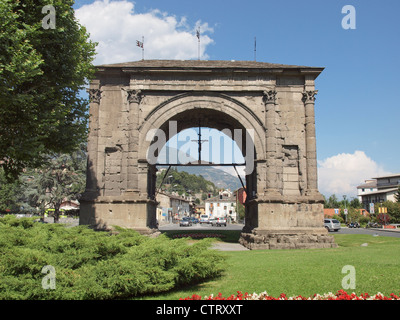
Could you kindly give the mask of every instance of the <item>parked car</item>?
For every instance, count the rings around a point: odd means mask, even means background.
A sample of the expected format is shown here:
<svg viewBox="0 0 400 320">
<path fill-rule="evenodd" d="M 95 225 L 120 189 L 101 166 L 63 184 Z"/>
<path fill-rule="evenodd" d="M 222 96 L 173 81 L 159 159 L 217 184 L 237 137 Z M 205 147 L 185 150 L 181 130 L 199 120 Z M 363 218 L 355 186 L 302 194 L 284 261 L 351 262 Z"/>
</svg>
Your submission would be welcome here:
<svg viewBox="0 0 400 320">
<path fill-rule="evenodd" d="M 183 217 L 180 221 L 180 226 L 192 226 L 192 223 L 189 217 Z"/>
<path fill-rule="evenodd" d="M 215 217 L 209 219 L 209 225 L 210 223 L 213 227 L 215 223 L 215 222 L 217 219 L 218 218 L 213 218 Z"/>
<path fill-rule="evenodd" d="M 199 221 L 198 219 L 194 217 L 190 217 L 190 219 L 192 223 L 192 224 L 196 224 L 200 222 Z"/>
<path fill-rule="evenodd" d="M 209 219 L 208 215 L 201 215 L 200 218 L 200 224 L 207 223 L 209 223 Z"/>
<path fill-rule="evenodd" d="M 324 219 L 324 224 L 325 228 L 329 231 L 337 231 L 341 229 L 341 226 L 339 221 L 335 219 Z"/>
<path fill-rule="evenodd" d="M 218 218 L 214 219 L 212 226 L 213 225 L 218 226 L 222 226 L 222 225 L 226 226 L 227 224 L 227 222 L 225 218 L 223 217 Z"/>
</svg>

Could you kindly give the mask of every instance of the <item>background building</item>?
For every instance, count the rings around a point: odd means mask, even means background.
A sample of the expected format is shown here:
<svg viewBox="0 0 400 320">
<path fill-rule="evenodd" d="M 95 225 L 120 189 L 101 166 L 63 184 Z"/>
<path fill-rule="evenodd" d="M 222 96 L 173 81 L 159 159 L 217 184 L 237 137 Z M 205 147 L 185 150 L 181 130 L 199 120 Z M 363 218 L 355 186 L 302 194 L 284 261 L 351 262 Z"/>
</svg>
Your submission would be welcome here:
<svg viewBox="0 0 400 320">
<path fill-rule="evenodd" d="M 365 181 L 365 183 L 357 187 L 359 201 L 363 204 L 364 208 L 369 209 L 370 203 L 378 203 L 386 201 L 391 201 L 396 202 L 395 195 L 397 192 L 400 185 L 400 174 L 396 174 L 392 175 L 388 175 L 380 177 L 373 178 Z"/>
<path fill-rule="evenodd" d="M 214 197 L 209 198 L 205 200 L 205 211 L 209 218 L 216 218 L 223 217 L 227 218 L 228 222 L 237 221 L 236 204 L 236 198 L 231 191 L 227 190 L 223 190 L 225 191 L 220 191 L 218 195 Z"/>
<path fill-rule="evenodd" d="M 184 216 L 190 216 L 192 208 L 192 204 L 191 199 L 183 197 L 176 195 L 161 192 L 157 194 L 156 199 L 159 203 L 157 207 L 157 219 L 160 224 L 171 222 L 175 220 L 180 219 Z"/>
</svg>

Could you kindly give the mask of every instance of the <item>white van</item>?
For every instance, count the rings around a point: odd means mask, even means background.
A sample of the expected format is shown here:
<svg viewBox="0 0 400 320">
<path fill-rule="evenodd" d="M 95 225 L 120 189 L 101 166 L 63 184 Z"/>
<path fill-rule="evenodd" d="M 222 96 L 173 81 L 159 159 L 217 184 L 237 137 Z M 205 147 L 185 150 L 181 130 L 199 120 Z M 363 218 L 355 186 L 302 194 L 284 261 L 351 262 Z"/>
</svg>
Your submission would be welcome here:
<svg viewBox="0 0 400 320">
<path fill-rule="evenodd" d="M 200 224 L 205 223 L 209 224 L 207 223 L 209 223 L 209 219 L 208 215 L 201 215 L 200 218 Z"/>
</svg>

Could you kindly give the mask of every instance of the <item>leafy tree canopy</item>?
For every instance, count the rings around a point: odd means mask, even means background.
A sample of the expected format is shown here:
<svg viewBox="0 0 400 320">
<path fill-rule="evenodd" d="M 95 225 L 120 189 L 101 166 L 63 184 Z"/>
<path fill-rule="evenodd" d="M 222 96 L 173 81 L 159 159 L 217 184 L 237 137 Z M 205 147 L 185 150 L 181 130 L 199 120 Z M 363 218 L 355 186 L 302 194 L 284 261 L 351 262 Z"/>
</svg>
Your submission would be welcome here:
<svg viewBox="0 0 400 320">
<path fill-rule="evenodd" d="M 176 191 L 180 194 L 187 193 L 210 192 L 216 195 L 217 188 L 213 183 L 205 179 L 200 175 L 190 174 L 184 171 L 178 172 L 176 168 L 172 167 L 169 172 L 162 185 L 162 180 L 164 177 L 165 173 L 163 172 L 157 175 L 157 187 L 169 191 Z"/>
<path fill-rule="evenodd" d="M 72 0 L 1 0 L 0 6 L 0 163 L 7 175 L 15 177 L 26 167 L 37 167 L 45 162 L 45 155 L 51 153 L 70 152 L 87 138 L 88 101 L 80 96 L 80 91 L 94 72 L 93 61 L 95 53 L 95 44 L 89 40 L 89 36 L 84 28 L 75 19 Z M 55 28 L 44 29 L 42 22 L 47 16 L 41 11 L 45 5 L 52 5 L 55 10 Z"/>
<path fill-rule="evenodd" d="M 352 198 L 351 200 L 343 198 L 342 200 L 339 200 L 335 194 L 332 194 L 327 200 L 325 196 L 325 200 L 324 207 L 327 208 L 346 208 L 344 207 L 350 208 L 354 208 L 358 209 L 362 208 L 362 205 L 358 199 L 359 198 Z"/>
<path fill-rule="evenodd" d="M 48 159 L 45 166 L 38 168 L 25 170 L 16 180 L 10 181 L 5 178 L 4 171 L 0 167 L 0 213 L 39 213 L 44 214 L 45 210 L 49 208 L 54 209 L 54 219 L 56 223 L 59 218 L 61 204 L 65 201 L 70 200 L 80 200 L 85 189 L 86 179 L 86 162 L 85 145 L 83 144 L 70 154 L 57 154 Z"/>
<path fill-rule="evenodd" d="M 52 158 L 45 167 L 41 168 L 33 175 L 31 180 L 26 185 L 37 191 L 29 196 L 30 202 L 39 207 L 43 213 L 46 207 L 51 207 L 55 209 L 54 216 L 54 222 L 58 222 L 60 213 L 60 205 L 66 200 L 79 200 L 85 189 L 86 176 L 85 172 L 86 168 L 86 156 L 82 147 L 69 154 L 60 154 Z"/>
<path fill-rule="evenodd" d="M 400 187 L 399 185 L 397 192 L 394 196 L 397 202 L 400 203 Z"/>
<path fill-rule="evenodd" d="M 19 210 L 20 205 L 19 200 L 19 196 L 22 192 L 21 187 L 21 181 L 17 180 L 11 182 L 7 181 L 5 176 L 4 171 L 1 167 L 0 169 L 0 213 L 14 212 Z"/>
</svg>

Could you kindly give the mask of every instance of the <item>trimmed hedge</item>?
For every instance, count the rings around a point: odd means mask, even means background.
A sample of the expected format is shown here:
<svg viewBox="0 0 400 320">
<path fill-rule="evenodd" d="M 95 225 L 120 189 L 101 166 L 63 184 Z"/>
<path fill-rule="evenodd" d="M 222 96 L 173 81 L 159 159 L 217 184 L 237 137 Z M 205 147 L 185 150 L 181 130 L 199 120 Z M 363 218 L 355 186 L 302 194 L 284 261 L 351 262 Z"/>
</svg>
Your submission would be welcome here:
<svg viewBox="0 0 400 320">
<path fill-rule="evenodd" d="M 204 239 L 190 246 L 184 239 L 170 240 L 164 235 L 154 238 L 143 236 L 132 230 L 117 228 L 117 234 L 95 231 L 83 226 L 68 228 L 59 224 L 43 224 L 28 218 L 19 219 L 10 215 L 0 219 L 0 299 L 71 299 L 75 300 L 86 299 L 124 299 L 167 291 L 179 286 L 197 283 L 218 276 L 222 273 L 224 259 L 218 251 L 210 250 L 211 241 Z M 41 284 L 46 274 L 41 271 L 45 265 L 54 266 L 56 289 L 44 289 Z"/>
</svg>

